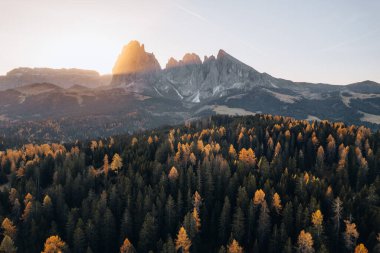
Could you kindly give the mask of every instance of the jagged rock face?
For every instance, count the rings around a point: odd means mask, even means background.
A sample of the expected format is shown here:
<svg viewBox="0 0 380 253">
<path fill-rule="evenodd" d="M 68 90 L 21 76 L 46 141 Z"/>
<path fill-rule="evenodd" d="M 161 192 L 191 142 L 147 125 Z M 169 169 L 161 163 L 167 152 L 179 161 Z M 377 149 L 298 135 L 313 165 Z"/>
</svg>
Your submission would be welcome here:
<svg viewBox="0 0 380 253">
<path fill-rule="evenodd" d="M 159 80 L 155 83 L 155 88 L 159 90 L 161 94 L 172 95 L 174 94 L 173 98 L 193 102 L 198 102 L 212 98 L 226 95 L 232 89 L 239 89 L 246 90 L 264 83 L 260 80 L 261 74 L 250 67 L 246 65 L 229 55 L 220 49 L 216 59 L 215 56 L 205 57 L 203 64 L 198 55 L 192 54 L 186 54 L 181 61 L 178 62 L 172 58 L 169 61 L 165 70 L 163 70 Z"/>
<path fill-rule="evenodd" d="M 226 95 L 230 90 L 235 89 L 248 90 L 260 85 L 267 85 L 262 76 L 259 72 L 237 60 L 222 50 L 220 50 L 216 58 L 213 56 L 208 57 L 202 62 L 199 56 L 193 53 L 188 53 L 183 56 L 182 60 L 177 61 L 176 59 L 170 57 L 165 69 L 161 70 L 158 63 L 153 54 L 146 53 L 143 45 L 136 41 L 132 41 L 124 48 L 115 65 L 112 84 L 115 86 L 122 85 L 134 92 L 143 92 L 152 95 L 161 96 L 176 100 L 180 100 L 197 103 L 209 99 Z"/>
<path fill-rule="evenodd" d="M 144 72 L 148 72 L 160 70 L 161 68 L 157 60 L 154 55 L 155 54 L 145 52 L 144 45 L 139 43 L 138 41 L 132 41 L 123 48 L 122 52 L 119 56 L 113 68 L 113 75 L 119 75 L 135 73 Z"/>
<path fill-rule="evenodd" d="M 172 57 L 171 57 L 166 65 L 166 69 L 174 68 L 179 67 L 186 65 L 198 64 L 202 64 L 202 62 L 200 58 L 197 54 L 193 53 L 187 53 L 183 56 L 182 60 L 178 61 Z"/>
</svg>

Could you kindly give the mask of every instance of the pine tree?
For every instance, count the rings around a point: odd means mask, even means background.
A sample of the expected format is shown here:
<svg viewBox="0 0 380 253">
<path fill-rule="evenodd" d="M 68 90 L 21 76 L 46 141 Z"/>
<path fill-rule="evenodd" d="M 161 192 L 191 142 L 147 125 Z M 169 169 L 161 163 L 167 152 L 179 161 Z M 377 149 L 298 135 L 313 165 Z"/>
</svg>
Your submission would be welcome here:
<svg viewBox="0 0 380 253">
<path fill-rule="evenodd" d="M 232 235 L 237 241 L 242 242 L 245 234 L 245 219 L 244 214 L 241 208 L 239 207 L 238 206 L 233 216 L 232 229 Z"/>
<path fill-rule="evenodd" d="M 17 247 L 15 247 L 14 243 L 11 237 L 7 235 L 5 235 L 0 245 L 0 252 L 9 253 L 16 253 L 17 251 Z"/>
<path fill-rule="evenodd" d="M 229 234 L 231 221 L 231 207 L 230 202 L 228 197 L 226 196 L 224 200 L 224 204 L 221 213 L 219 223 L 219 231 L 218 236 L 219 234 L 219 240 L 223 243 L 226 241 Z"/>
<path fill-rule="evenodd" d="M 116 238 L 116 228 L 115 219 L 110 209 L 106 207 L 106 209 L 103 220 L 102 221 L 101 233 L 103 245 L 103 248 L 105 251 L 112 252 L 115 250 L 117 236 Z"/>
<path fill-rule="evenodd" d="M 146 215 L 139 234 L 139 241 L 138 246 L 139 252 L 148 252 L 149 250 L 153 250 L 155 245 L 156 239 L 156 231 L 157 227 L 156 226 L 156 222 L 155 218 L 150 214 L 152 213 L 147 213 Z"/>
<path fill-rule="evenodd" d="M 176 225 L 175 222 L 177 219 L 177 214 L 175 204 L 173 199 L 171 195 L 170 194 L 166 202 L 165 209 L 165 229 L 166 229 L 168 233 L 172 233 L 175 228 Z"/>
<path fill-rule="evenodd" d="M 74 252 L 81 253 L 82 251 L 83 253 L 86 248 L 86 240 L 85 235 L 82 229 L 83 224 L 82 220 L 78 221 L 76 229 L 75 229 L 73 238 Z"/>
<path fill-rule="evenodd" d="M 169 235 L 168 238 L 166 242 L 167 243 L 164 243 L 161 253 L 176 253 L 176 251 L 174 243 L 171 237 Z"/>
<path fill-rule="evenodd" d="M 259 219 L 258 224 L 258 229 L 259 241 L 261 245 L 263 245 L 270 231 L 271 224 L 270 223 L 269 209 L 268 209 L 266 201 L 264 201 L 261 206 L 260 211 Z"/>
</svg>

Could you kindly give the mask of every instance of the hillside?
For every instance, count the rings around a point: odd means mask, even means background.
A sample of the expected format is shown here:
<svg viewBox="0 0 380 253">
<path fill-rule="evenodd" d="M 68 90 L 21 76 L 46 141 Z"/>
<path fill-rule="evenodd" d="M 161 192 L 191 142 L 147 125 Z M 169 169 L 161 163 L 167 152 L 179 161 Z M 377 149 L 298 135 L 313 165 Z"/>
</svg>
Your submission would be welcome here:
<svg viewBox="0 0 380 253">
<path fill-rule="evenodd" d="M 364 127 L 347 126 L 340 123 L 301 121 L 278 116 L 256 115 L 243 117 L 216 116 L 174 127 L 166 127 L 131 135 L 115 136 L 111 138 L 68 144 L 25 145 L 21 148 L 0 153 L 0 219 L 2 223 L 3 243 L 17 247 L 19 252 L 39 252 L 50 243 L 63 251 L 80 252 L 122 252 L 174 252 L 181 247 L 187 252 L 237 252 L 292 252 L 299 250 L 305 252 L 348 252 L 365 248 L 372 252 L 378 252 L 380 248 L 380 134 Z"/>
</svg>

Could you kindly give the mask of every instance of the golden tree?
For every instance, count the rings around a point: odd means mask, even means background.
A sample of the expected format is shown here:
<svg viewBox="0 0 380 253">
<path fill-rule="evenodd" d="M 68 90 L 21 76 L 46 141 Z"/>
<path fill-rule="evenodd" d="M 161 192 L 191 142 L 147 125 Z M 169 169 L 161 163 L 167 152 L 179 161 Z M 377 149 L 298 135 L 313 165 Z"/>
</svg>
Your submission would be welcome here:
<svg viewBox="0 0 380 253">
<path fill-rule="evenodd" d="M 177 179 L 179 176 L 177 169 L 173 166 L 170 170 L 169 173 L 168 178 L 169 176 L 169 179 L 173 181 Z"/>
<path fill-rule="evenodd" d="M 355 253 L 368 253 L 368 250 L 363 243 L 359 243 L 361 244 L 357 245 L 355 249 Z"/>
<path fill-rule="evenodd" d="M 228 245 L 227 250 L 228 253 L 243 253 L 243 249 L 235 239 L 233 239 L 233 241 Z"/>
<path fill-rule="evenodd" d="M 66 243 L 63 241 L 62 241 L 60 237 L 56 235 L 52 236 L 50 236 L 45 242 L 44 247 L 44 251 L 43 249 L 42 253 L 63 253 L 66 248 Z"/>
<path fill-rule="evenodd" d="M 26 205 L 33 200 L 33 195 L 29 193 L 27 193 L 24 199 L 24 204 Z"/>
<path fill-rule="evenodd" d="M 229 156 L 230 154 L 231 158 L 236 159 L 237 155 L 236 151 L 233 145 L 231 143 L 229 149 Z"/>
<path fill-rule="evenodd" d="M 28 202 L 26 205 L 23 213 L 21 219 L 25 221 L 26 220 L 28 219 L 32 210 L 32 202 Z"/>
<path fill-rule="evenodd" d="M 133 137 L 131 142 L 131 146 L 135 146 L 138 142 L 138 139 L 135 137 Z"/>
<path fill-rule="evenodd" d="M 106 153 L 103 159 L 103 166 L 104 172 L 106 176 L 108 175 L 109 167 L 109 163 L 108 156 Z"/>
<path fill-rule="evenodd" d="M 120 248 L 120 253 L 135 253 L 136 251 L 132 244 L 129 240 L 130 239 L 126 238 L 123 243 L 121 247 Z"/>
<path fill-rule="evenodd" d="M 263 190 L 261 189 L 258 190 L 257 189 L 254 195 L 254 200 L 253 198 L 254 205 L 258 205 L 262 204 L 265 200 L 265 194 Z"/>
<path fill-rule="evenodd" d="M 281 201 L 280 197 L 278 193 L 274 193 L 272 200 L 272 205 L 274 208 L 277 214 L 279 214 L 282 208 Z"/>
<path fill-rule="evenodd" d="M 311 234 L 302 230 L 299 235 L 298 238 L 297 244 L 298 246 L 298 251 L 302 253 L 312 253 L 314 252 L 313 245 L 313 239 Z"/>
<path fill-rule="evenodd" d="M 120 169 L 123 166 L 122 159 L 117 153 L 113 156 L 111 166 L 111 170 L 116 171 Z"/>
<path fill-rule="evenodd" d="M 314 227 L 315 227 L 317 231 L 317 234 L 319 237 L 322 231 L 323 227 L 322 222 L 323 224 L 323 215 L 321 211 L 320 210 L 316 210 L 313 214 L 312 212 L 312 223 Z"/>
<path fill-rule="evenodd" d="M 188 236 L 186 231 L 184 227 L 182 226 L 179 230 L 176 241 L 175 242 L 176 250 L 181 249 L 183 253 L 189 253 L 190 251 L 191 243 L 192 245 L 191 241 Z"/>
<path fill-rule="evenodd" d="M 197 161 L 196 157 L 193 152 L 190 154 L 190 161 L 192 165 L 196 165 L 196 159 Z"/>
<path fill-rule="evenodd" d="M 346 228 L 344 235 L 345 245 L 347 249 L 351 251 L 356 243 L 356 241 L 359 236 L 359 234 L 356 228 L 356 224 L 355 223 L 351 223 L 349 220 L 345 220 Z"/>
<path fill-rule="evenodd" d="M 201 223 L 198 211 L 196 207 L 194 207 L 193 210 L 192 215 L 196 223 L 197 230 L 200 231 L 201 225 Z"/>
<path fill-rule="evenodd" d="M 193 201 L 194 209 L 195 207 L 198 211 L 199 213 L 199 209 L 200 207 L 202 202 L 202 198 L 200 194 L 199 195 L 198 191 L 195 191 L 194 195 L 193 196 Z"/>
<path fill-rule="evenodd" d="M 242 148 L 239 153 L 239 161 L 240 161 L 246 166 L 252 167 L 256 165 L 256 157 L 254 152 L 250 147 L 248 150 L 244 148 Z"/>
<path fill-rule="evenodd" d="M 43 207 L 50 207 L 52 205 L 52 201 L 50 197 L 48 196 L 50 195 L 45 195 L 45 196 L 43 200 Z"/>
<path fill-rule="evenodd" d="M 5 218 L 2 223 L 1 227 L 3 230 L 4 231 L 3 234 L 8 236 L 12 239 L 14 240 L 17 232 L 17 230 L 16 226 L 14 226 L 13 222 L 7 218 Z"/>
</svg>

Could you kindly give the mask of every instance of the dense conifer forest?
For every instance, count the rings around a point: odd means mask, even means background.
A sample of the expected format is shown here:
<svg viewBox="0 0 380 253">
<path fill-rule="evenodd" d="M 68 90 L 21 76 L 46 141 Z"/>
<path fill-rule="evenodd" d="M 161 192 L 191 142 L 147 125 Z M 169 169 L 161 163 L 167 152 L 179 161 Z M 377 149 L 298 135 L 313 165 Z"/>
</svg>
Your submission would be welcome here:
<svg viewBox="0 0 380 253">
<path fill-rule="evenodd" d="M 231 252 L 380 252 L 380 133 L 363 127 L 347 126 L 341 123 L 299 121 L 290 118 L 266 115 L 242 117 L 217 116 L 171 128 L 167 127 L 137 134 L 69 144 L 24 145 L 17 149 L 3 150 L 0 154 L 0 252 L 166 252 Z"/>
</svg>

